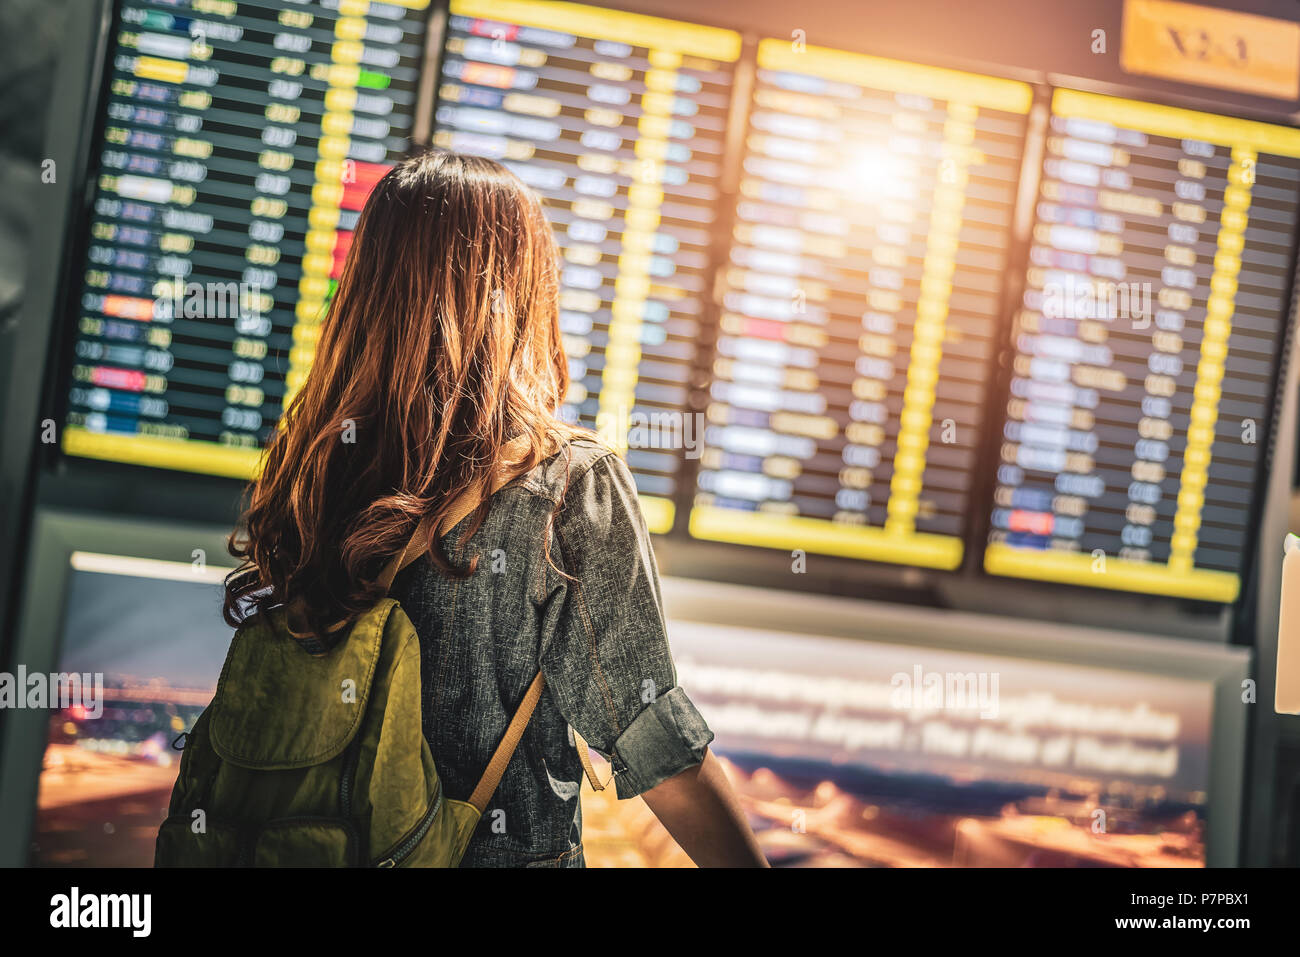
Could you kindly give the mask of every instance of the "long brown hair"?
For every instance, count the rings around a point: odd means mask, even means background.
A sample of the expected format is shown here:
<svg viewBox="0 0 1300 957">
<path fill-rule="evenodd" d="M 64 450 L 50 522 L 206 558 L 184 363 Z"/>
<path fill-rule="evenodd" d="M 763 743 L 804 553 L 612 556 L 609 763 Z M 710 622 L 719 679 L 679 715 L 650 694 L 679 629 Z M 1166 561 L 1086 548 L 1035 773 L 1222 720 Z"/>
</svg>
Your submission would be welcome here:
<svg viewBox="0 0 1300 957">
<path fill-rule="evenodd" d="M 525 440 L 528 450 L 520 470 L 535 466 L 569 429 L 556 416 L 570 381 L 559 326 L 559 267 L 556 243 L 537 198 L 513 173 L 489 159 L 433 151 L 402 162 L 380 179 L 364 207 L 305 382 L 286 411 L 249 489 L 243 528 L 230 537 L 229 550 L 242 564 L 226 579 L 224 615 L 233 626 L 251 614 L 292 600 L 312 634 L 324 636 L 330 624 L 355 617 L 380 597 L 376 580 L 389 558 L 404 548 L 424 519 L 431 526 L 427 548 L 438 567 L 449 574 L 468 574 L 474 567 L 454 568 L 438 545 L 438 532 L 458 495 L 490 484 L 507 442 Z M 474 525 L 486 515 L 486 501 Z"/>
</svg>

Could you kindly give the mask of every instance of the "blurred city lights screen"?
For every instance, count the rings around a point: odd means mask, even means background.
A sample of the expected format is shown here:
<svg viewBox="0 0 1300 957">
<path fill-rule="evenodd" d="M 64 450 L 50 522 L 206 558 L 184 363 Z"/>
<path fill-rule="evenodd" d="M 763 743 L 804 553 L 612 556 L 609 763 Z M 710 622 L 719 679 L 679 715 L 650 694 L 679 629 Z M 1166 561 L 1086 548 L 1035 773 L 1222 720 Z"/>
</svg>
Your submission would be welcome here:
<svg viewBox="0 0 1300 957">
<path fill-rule="evenodd" d="M 710 748 L 723 760 L 765 854 L 776 866 L 915 867 L 1200 867 L 1205 865 L 1213 727 L 1213 684 L 1183 678 L 889 643 L 671 620 L 669 628 L 680 680 L 707 715 L 716 737 Z"/>
<path fill-rule="evenodd" d="M 1206 681 L 904 645 L 673 620 L 668 623 L 680 680 L 708 715 L 714 742 L 767 857 L 777 866 L 1204 866 L 1206 853 L 1214 687 Z M 82 551 L 71 555 L 56 673 L 81 679 L 51 698 L 28 863 L 37 866 L 151 867 L 158 825 L 165 817 L 180 755 L 171 744 L 190 728 L 214 694 L 230 634 L 219 616 L 225 568 Z M 583 789 L 584 845 L 590 866 L 675 866 L 681 852 L 644 825 L 641 802 L 616 801 Z"/>
<path fill-rule="evenodd" d="M 58 701 L 51 700 L 29 860 L 33 866 L 151 866 L 158 826 L 165 817 L 181 754 L 171 746 L 182 733 L 189 731 L 214 694 L 231 633 L 221 617 L 223 568 L 207 565 L 200 571 L 190 562 L 160 561 L 90 552 L 72 553 L 58 663 L 59 673 L 81 679 L 74 695 L 65 691 Z"/>
</svg>

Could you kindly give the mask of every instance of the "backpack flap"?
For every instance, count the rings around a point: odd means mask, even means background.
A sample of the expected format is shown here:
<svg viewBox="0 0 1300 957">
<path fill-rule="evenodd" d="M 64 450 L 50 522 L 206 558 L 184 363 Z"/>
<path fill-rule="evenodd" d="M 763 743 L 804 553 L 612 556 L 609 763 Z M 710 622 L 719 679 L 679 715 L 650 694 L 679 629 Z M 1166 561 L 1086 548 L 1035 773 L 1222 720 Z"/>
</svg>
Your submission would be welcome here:
<svg viewBox="0 0 1300 957">
<path fill-rule="evenodd" d="M 320 764 L 339 755 L 360 730 L 379 658 L 386 620 L 397 602 L 386 598 L 355 621 L 347 637 L 326 655 L 315 657 L 305 652 L 291 636 L 283 607 L 256 616 L 237 631 L 226 660 L 212 707 L 210 735 L 213 748 L 223 760 L 254 770 L 291 770 Z"/>
</svg>

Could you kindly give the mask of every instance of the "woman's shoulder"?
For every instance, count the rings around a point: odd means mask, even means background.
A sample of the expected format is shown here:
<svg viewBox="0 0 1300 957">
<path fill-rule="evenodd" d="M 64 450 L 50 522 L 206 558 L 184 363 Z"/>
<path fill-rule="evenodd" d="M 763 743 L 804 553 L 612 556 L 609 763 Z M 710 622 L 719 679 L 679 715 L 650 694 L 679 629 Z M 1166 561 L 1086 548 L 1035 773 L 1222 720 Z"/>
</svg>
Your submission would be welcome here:
<svg viewBox="0 0 1300 957">
<path fill-rule="evenodd" d="M 561 448 L 553 453 L 533 470 L 529 477 L 529 484 L 532 489 L 558 504 L 564 500 L 566 491 L 578 482 L 600 462 L 610 456 L 618 457 L 615 451 L 593 434 L 575 436 L 567 440 Z"/>
</svg>

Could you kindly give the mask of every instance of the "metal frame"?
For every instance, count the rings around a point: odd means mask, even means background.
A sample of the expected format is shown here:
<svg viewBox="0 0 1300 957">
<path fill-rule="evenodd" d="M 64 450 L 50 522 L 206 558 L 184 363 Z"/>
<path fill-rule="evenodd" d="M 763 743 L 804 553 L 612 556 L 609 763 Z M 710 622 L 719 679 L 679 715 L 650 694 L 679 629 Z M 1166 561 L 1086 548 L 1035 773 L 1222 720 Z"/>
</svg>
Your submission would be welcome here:
<svg viewBox="0 0 1300 957">
<path fill-rule="evenodd" d="M 1276 826 L 1275 809 L 1279 738 L 1300 739 L 1300 716 L 1280 715 L 1274 711 L 1282 570 L 1283 544 L 1290 522 L 1293 478 L 1300 426 L 1297 396 L 1300 385 L 1300 336 L 1294 334 L 1296 308 L 1300 303 L 1293 288 L 1289 347 L 1279 374 L 1275 440 L 1271 453 L 1271 465 L 1260 508 L 1253 577 L 1256 589 L 1247 619 L 1237 639 L 1252 642 L 1257 656 L 1254 672 L 1256 701 L 1252 714 L 1246 787 L 1248 799 L 1242 824 L 1243 840 L 1242 863 L 1248 866 L 1266 866 L 1272 863 L 1274 837 L 1282 831 Z"/>
<path fill-rule="evenodd" d="M 55 160 L 56 182 L 41 186 L 31 221 L 29 275 L 17 323 L 0 329 L 0 350 L 11 354 L 11 371 L 0 399 L 0 443 L 6 452 L 0 460 L 0 664 L 7 664 L 34 497 L 42 413 L 46 412 L 45 394 L 58 357 L 51 344 L 64 311 L 59 306 L 63 295 L 60 282 L 65 256 L 66 228 L 84 180 L 88 126 L 88 100 L 98 89 L 103 63 L 106 24 L 111 16 L 112 0 L 90 0 L 80 8 L 66 11 L 64 46 L 51 97 L 45 155 Z"/>
</svg>

